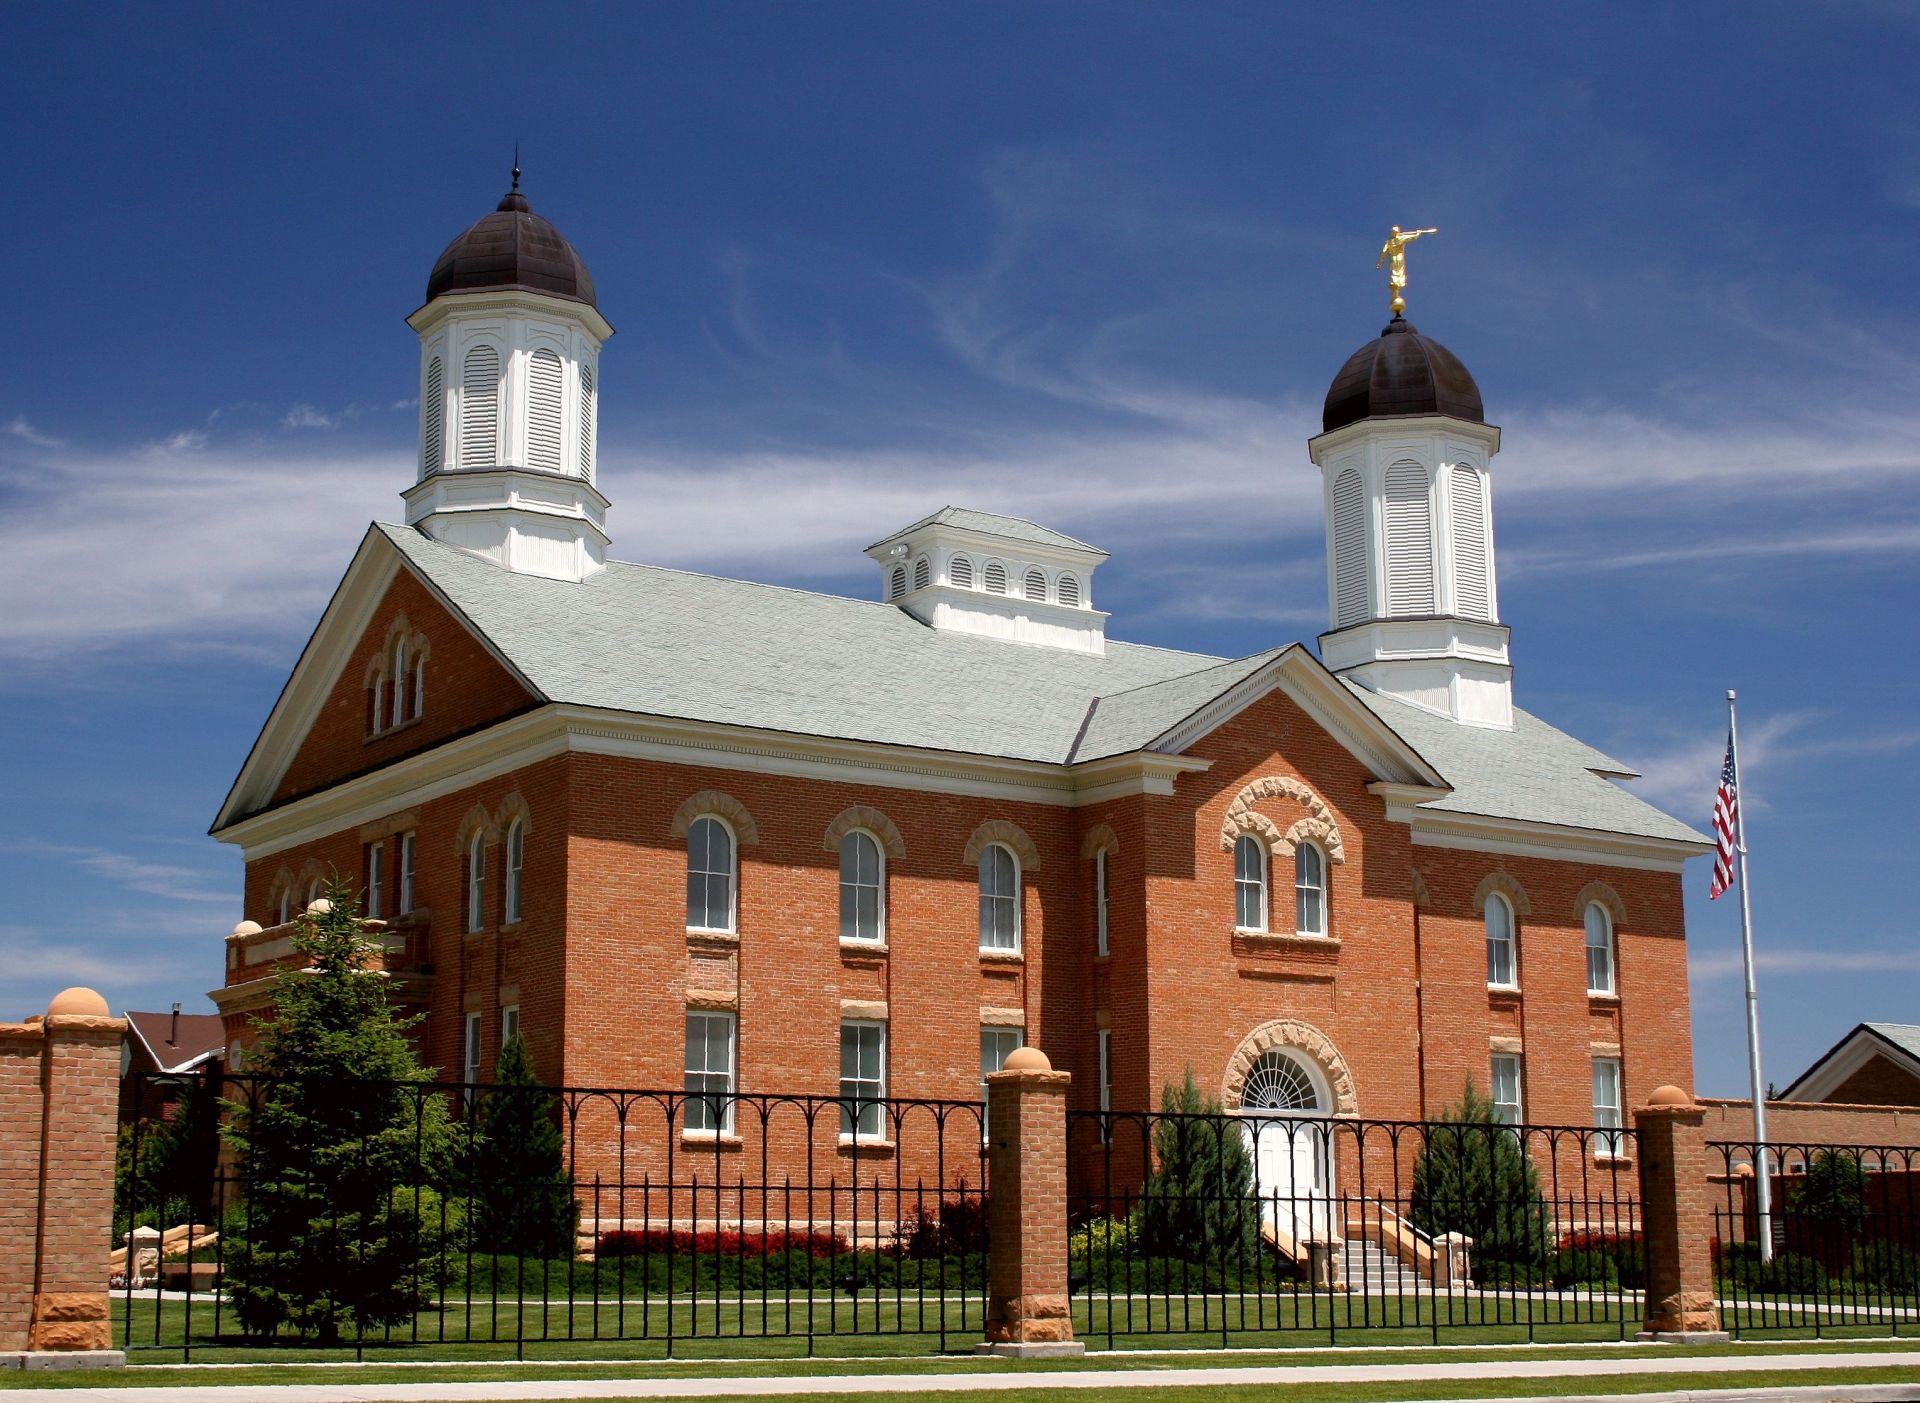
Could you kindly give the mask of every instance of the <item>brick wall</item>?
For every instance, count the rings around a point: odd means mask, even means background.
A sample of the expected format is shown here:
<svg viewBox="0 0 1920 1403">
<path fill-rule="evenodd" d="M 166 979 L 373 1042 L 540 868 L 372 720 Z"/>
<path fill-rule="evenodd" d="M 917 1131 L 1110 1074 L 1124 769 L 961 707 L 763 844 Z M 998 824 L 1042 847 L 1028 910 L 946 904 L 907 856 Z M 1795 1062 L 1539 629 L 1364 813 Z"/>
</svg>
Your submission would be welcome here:
<svg viewBox="0 0 1920 1403">
<path fill-rule="evenodd" d="M 1769 1140 L 1776 1144 L 1826 1144 L 1903 1147 L 1920 1147 L 1920 1109 L 1900 1106 L 1770 1101 L 1766 1103 Z M 1751 1141 L 1754 1135 L 1751 1102 L 1733 1098 L 1700 1098 L 1707 1114 L 1706 1135 L 1709 1140 Z"/>
</svg>

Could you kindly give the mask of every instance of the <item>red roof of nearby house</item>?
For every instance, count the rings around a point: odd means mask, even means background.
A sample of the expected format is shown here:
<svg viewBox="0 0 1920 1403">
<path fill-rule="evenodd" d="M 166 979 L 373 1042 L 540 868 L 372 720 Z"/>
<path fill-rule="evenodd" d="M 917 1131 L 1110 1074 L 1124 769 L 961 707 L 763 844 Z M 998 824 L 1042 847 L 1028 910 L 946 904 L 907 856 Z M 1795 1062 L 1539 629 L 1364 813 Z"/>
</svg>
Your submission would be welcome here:
<svg viewBox="0 0 1920 1403">
<path fill-rule="evenodd" d="M 129 1012 L 125 1015 L 132 1034 L 144 1047 L 160 1070 L 168 1072 L 185 1071 L 223 1050 L 225 1038 L 222 1018 L 217 1014 L 179 1014 L 176 1029 L 172 1012 Z"/>
</svg>

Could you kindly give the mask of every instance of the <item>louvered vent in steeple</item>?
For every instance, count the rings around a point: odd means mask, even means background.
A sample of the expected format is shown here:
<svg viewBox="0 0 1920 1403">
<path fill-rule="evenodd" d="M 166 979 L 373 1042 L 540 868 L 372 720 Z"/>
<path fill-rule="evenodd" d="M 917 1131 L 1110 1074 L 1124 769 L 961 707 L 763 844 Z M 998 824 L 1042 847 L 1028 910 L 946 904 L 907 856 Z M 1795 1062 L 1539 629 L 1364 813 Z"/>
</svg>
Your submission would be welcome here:
<svg viewBox="0 0 1920 1403">
<path fill-rule="evenodd" d="M 471 349 L 465 358 L 460 403 L 460 466 L 464 468 L 491 467 L 497 462 L 498 440 L 499 354 L 493 346 L 482 344 Z"/>
<path fill-rule="evenodd" d="M 541 348 L 533 354 L 529 367 L 527 410 L 527 464 L 532 468 L 554 472 L 562 471 L 562 416 L 563 368 L 559 358 L 551 349 Z"/>
<path fill-rule="evenodd" d="M 1456 466 L 1450 474 L 1450 499 L 1456 584 L 1456 611 L 1472 619 L 1487 620 L 1492 618 L 1489 579 L 1488 538 L 1484 497 L 1479 475 L 1470 467 Z"/>
<path fill-rule="evenodd" d="M 444 374 L 441 358 L 435 355 L 429 359 L 425 375 L 423 392 L 421 477 L 439 470 L 443 466 L 445 409 Z"/>
<path fill-rule="evenodd" d="M 1434 582 L 1430 501 L 1425 468 L 1416 463 L 1400 462 L 1389 467 L 1386 476 L 1387 593 L 1389 615 L 1402 616 L 1428 615 L 1434 613 Z"/>
</svg>

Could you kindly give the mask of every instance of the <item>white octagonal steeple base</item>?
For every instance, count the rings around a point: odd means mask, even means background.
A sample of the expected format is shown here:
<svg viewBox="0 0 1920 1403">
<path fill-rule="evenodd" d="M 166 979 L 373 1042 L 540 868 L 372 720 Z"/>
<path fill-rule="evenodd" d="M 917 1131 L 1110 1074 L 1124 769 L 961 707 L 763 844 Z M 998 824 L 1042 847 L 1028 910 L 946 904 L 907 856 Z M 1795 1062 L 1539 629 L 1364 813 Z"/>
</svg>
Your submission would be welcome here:
<svg viewBox="0 0 1920 1403">
<path fill-rule="evenodd" d="M 504 468 L 435 473 L 405 492 L 407 524 L 421 526 L 430 537 L 483 557 L 518 573 L 578 582 L 604 569 L 609 538 L 604 526 L 608 502 L 593 485 L 577 477 L 522 469 Z"/>
</svg>

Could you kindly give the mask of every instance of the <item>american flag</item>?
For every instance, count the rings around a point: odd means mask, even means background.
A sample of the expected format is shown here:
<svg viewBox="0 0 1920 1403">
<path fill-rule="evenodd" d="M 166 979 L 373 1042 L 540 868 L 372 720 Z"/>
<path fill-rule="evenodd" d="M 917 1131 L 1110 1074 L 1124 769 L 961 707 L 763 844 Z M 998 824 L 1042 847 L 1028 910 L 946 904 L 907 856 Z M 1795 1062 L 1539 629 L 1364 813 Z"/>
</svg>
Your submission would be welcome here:
<svg viewBox="0 0 1920 1403">
<path fill-rule="evenodd" d="M 1716 899 L 1733 885 L 1735 872 L 1736 832 L 1738 824 L 1738 787 L 1732 735 L 1730 731 L 1728 746 L 1714 803 L 1713 825 L 1716 842 L 1714 867 L 1710 890 L 1710 899 Z"/>
</svg>

